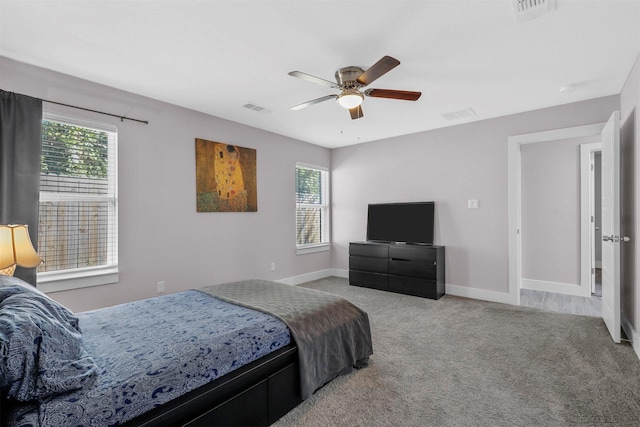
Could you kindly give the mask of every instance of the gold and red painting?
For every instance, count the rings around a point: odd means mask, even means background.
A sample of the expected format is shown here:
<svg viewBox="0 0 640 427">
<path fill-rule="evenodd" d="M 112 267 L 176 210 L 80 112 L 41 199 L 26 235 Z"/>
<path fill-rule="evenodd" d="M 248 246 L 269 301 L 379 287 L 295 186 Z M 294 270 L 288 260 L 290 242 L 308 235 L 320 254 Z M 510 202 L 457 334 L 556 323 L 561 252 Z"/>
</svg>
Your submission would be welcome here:
<svg viewBox="0 0 640 427">
<path fill-rule="evenodd" d="M 197 212 L 257 212 L 256 150 L 197 138 L 195 142 L 196 160 L 196 176 Z"/>
</svg>

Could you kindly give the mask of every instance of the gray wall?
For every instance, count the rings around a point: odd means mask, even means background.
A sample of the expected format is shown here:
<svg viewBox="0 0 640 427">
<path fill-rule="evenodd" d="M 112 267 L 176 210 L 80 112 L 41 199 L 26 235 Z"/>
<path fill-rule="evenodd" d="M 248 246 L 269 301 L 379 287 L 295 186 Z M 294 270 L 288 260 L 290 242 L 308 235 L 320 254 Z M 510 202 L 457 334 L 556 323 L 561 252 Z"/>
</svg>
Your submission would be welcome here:
<svg viewBox="0 0 640 427">
<path fill-rule="evenodd" d="M 622 269 L 621 274 L 621 288 L 622 322 L 627 324 L 626 331 L 632 334 L 631 338 L 636 352 L 640 357 L 640 284 L 636 266 L 640 263 L 640 254 L 637 230 L 640 226 L 640 218 L 637 205 L 640 198 L 640 176 L 637 172 L 637 167 L 640 163 L 640 151 L 637 146 L 640 141 L 640 55 L 634 65 L 620 95 L 621 109 L 621 165 L 622 181 L 621 186 L 622 206 L 621 235 L 631 237 L 631 242 L 621 244 Z"/>
<path fill-rule="evenodd" d="M 333 268 L 348 269 L 348 242 L 365 239 L 367 203 L 380 202 L 434 200 L 436 204 L 436 243 L 446 245 L 446 285 L 457 293 L 499 301 L 508 291 L 508 243 L 507 228 L 508 210 L 507 143 L 510 136 L 603 122 L 607 120 L 612 112 L 619 109 L 619 95 L 606 97 L 436 130 L 332 150 L 332 170 L 333 240 L 332 262 Z M 467 199 L 479 199 L 479 209 L 467 209 Z"/>
<path fill-rule="evenodd" d="M 120 281 L 116 284 L 55 293 L 51 295 L 75 311 L 99 307 L 156 295 L 156 282 L 165 280 L 167 292 L 247 278 L 282 279 L 330 269 L 330 252 L 325 252 L 296 256 L 295 239 L 295 162 L 299 161 L 330 167 L 330 150 L 136 95 L 35 67 L 0 57 L 0 87 L 6 90 L 150 121 L 150 125 L 146 125 L 44 103 L 45 110 L 114 124 L 118 127 L 119 151 L 119 257 Z M 197 213 L 195 181 L 195 137 L 257 149 L 258 213 Z M 270 262 L 276 262 L 276 272 L 270 272 Z"/>
<path fill-rule="evenodd" d="M 585 143 L 600 142 L 600 136 L 585 138 L 576 138 L 541 143 L 525 144 L 521 145 L 521 254 L 522 278 L 524 279 L 580 286 L 580 216 L 580 145 Z"/>
</svg>

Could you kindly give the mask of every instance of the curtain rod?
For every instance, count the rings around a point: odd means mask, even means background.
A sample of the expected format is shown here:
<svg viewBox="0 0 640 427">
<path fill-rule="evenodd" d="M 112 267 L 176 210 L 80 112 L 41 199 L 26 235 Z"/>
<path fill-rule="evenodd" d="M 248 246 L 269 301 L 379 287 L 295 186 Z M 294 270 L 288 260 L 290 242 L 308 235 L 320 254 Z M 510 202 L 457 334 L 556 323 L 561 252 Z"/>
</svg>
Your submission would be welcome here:
<svg viewBox="0 0 640 427">
<path fill-rule="evenodd" d="M 81 107 L 76 106 L 58 102 L 42 99 L 41 101 L 54 104 L 68 107 L 82 110 L 119 118 L 122 120 L 120 121 L 128 120 L 146 124 L 150 123 L 145 120 L 141 120 L 113 114 L 99 111 Z"/>
</svg>

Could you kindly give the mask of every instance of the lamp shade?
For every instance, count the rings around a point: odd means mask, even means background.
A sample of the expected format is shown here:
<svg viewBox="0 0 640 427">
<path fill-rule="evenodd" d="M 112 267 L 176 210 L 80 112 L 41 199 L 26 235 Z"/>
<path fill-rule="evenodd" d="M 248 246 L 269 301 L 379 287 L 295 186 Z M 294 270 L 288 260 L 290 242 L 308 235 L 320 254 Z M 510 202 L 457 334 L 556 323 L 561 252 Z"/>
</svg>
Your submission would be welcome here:
<svg viewBox="0 0 640 427">
<path fill-rule="evenodd" d="M 23 267 L 30 268 L 37 267 L 42 261 L 40 257 L 35 250 L 31 242 L 27 225 L 0 225 L 0 269 L 17 265 Z"/>
<path fill-rule="evenodd" d="M 341 106 L 347 109 L 354 108 L 362 104 L 363 100 L 362 94 L 358 91 L 354 89 L 346 89 L 338 96 L 337 101 Z"/>
</svg>

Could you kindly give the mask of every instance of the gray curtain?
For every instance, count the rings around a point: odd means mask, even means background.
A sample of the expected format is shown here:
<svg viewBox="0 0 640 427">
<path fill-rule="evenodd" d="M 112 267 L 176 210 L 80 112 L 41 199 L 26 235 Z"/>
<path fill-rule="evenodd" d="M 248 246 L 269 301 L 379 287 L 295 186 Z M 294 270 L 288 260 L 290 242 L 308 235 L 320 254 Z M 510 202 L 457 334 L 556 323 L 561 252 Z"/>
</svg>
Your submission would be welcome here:
<svg viewBox="0 0 640 427">
<path fill-rule="evenodd" d="M 19 94 L 0 90 L 0 224 L 27 224 L 34 247 L 37 249 L 41 155 L 42 100 Z M 18 267 L 14 275 L 31 284 L 36 285 L 36 268 L 25 269 Z"/>
</svg>

